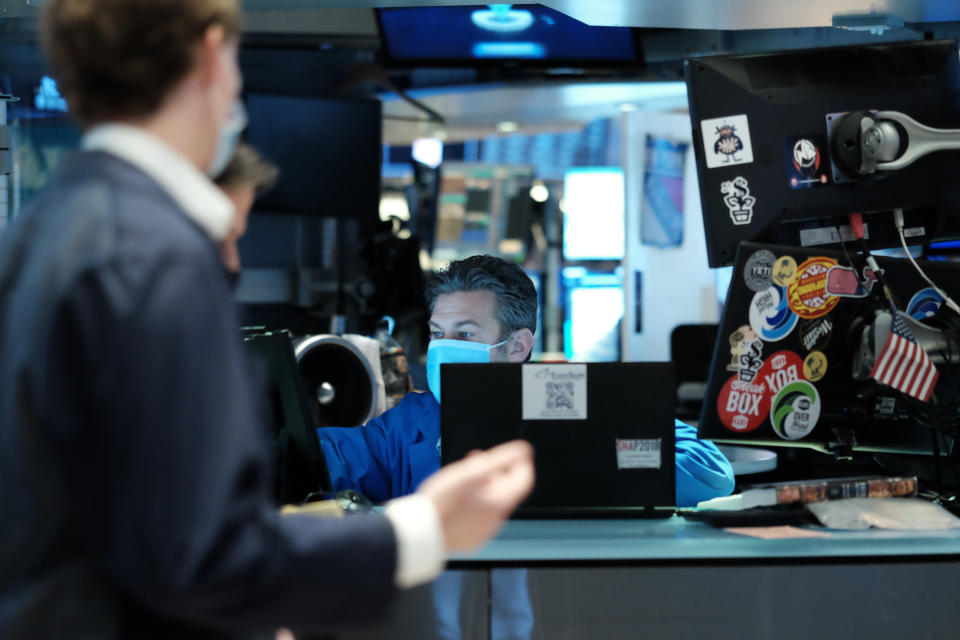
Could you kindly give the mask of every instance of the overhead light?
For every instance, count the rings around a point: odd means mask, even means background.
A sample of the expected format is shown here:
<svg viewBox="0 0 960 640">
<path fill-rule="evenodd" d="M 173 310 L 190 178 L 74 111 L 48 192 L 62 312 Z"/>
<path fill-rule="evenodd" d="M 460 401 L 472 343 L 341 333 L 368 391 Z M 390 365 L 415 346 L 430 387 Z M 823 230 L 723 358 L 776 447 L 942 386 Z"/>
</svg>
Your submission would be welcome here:
<svg viewBox="0 0 960 640">
<path fill-rule="evenodd" d="M 512 133 L 517 131 L 519 127 L 518 123 L 514 121 L 502 121 L 497 124 L 497 128 L 498 132 L 503 133 Z"/>
<path fill-rule="evenodd" d="M 622 103 L 620 106 L 620 110 L 624 112 L 634 111 L 638 110 L 637 105 L 632 103 Z"/>
<path fill-rule="evenodd" d="M 417 138 L 412 145 L 412 155 L 415 160 L 432 168 L 438 167 L 442 163 L 443 145 L 442 141 L 436 138 Z"/>
<path fill-rule="evenodd" d="M 541 181 L 534 181 L 529 193 L 531 199 L 538 203 L 542 203 L 547 201 L 549 197 L 549 191 L 545 184 Z"/>
</svg>

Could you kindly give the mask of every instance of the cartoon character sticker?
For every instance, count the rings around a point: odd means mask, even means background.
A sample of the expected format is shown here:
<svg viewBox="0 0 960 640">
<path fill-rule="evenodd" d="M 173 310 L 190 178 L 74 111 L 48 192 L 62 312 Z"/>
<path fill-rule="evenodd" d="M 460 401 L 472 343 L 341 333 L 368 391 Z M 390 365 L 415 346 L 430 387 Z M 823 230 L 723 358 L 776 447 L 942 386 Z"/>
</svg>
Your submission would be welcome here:
<svg viewBox="0 0 960 640">
<path fill-rule="evenodd" d="M 789 137 L 785 141 L 784 148 L 788 181 L 791 189 L 798 189 L 809 188 L 828 184 L 829 179 L 825 170 L 825 158 L 822 150 L 826 148 L 822 136 Z"/>
<path fill-rule="evenodd" d="M 869 295 L 877 279 L 876 275 L 871 268 L 864 267 L 862 282 L 855 270 L 849 267 L 841 266 L 834 266 L 828 270 L 826 284 L 826 294 L 832 296 L 854 298 L 864 298 Z"/>
<path fill-rule="evenodd" d="M 708 169 L 752 163 L 754 159 L 748 119 L 745 114 L 741 114 L 702 120 L 700 124 L 704 150 L 704 157 Z"/>
<path fill-rule="evenodd" d="M 817 382 L 823 378 L 827 371 L 827 357 L 820 351 L 811 351 L 803 361 L 803 369 L 804 375 L 810 382 Z"/>
<path fill-rule="evenodd" d="M 776 394 L 770 405 L 770 420 L 775 433 L 782 438 L 788 440 L 797 440 L 809 435 L 818 422 L 821 409 L 821 400 L 816 387 L 806 380 L 797 380 L 786 385 Z"/>
<path fill-rule="evenodd" d="M 763 364 L 762 354 L 763 342 L 758 337 L 755 331 L 748 325 L 743 325 L 733 332 L 729 338 L 731 359 L 727 366 L 727 370 L 737 372 L 740 380 L 748 382 L 753 380 L 757 371 Z"/>
<path fill-rule="evenodd" d="M 721 183 L 721 191 L 724 203 L 727 207 L 732 221 L 734 225 L 749 225 L 752 221 L 753 209 L 757 199 L 751 195 L 748 182 L 744 177 L 738 176 L 732 180 Z"/>
<path fill-rule="evenodd" d="M 796 276 L 787 289 L 787 298 L 790 309 L 800 317 L 809 319 L 816 318 L 826 315 L 838 304 L 840 299 L 827 293 L 827 276 L 830 268 L 837 265 L 837 260 L 825 257 L 812 257 L 799 265 Z"/>
<path fill-rule="evenodd" d="M 749 322 L 751 327 L 760 338 L 767 342 L 777 342 L 788 336 L 797 324 L 798 317 L 788 306 L 784 287 L 772 286 L 767 289 L 755 294 L 751 303 L 749 313 Z"/>
<path fill-rule="evenodd" d="M 907 306 L 907 314 L 915 320 L 922 321 L 936 314 L 940 307 L 944 301 L 944 297 L 935 289 L 929 287 L 920 290 L 912 296 Z"/>
<path fill-rule="evenodd" d="M 759 250 L 750 255 L 746 263 L 743 274 L 744 280 L 748 288 L 755 292 L 758 292 L 766 289 L 772 285 L 772 274 L 774 265 L 776 258 L 772 252 L 765 250 Z"/>
<path fill-rule="evenodd" d="M 790 256 L 782 256 L 776 260 L 772 274 L 772 279 L 775 284 L 782 287 L 786 287 L 792 282 L 796 275 L 797 269 L 797 262 Z"/>
</svg>

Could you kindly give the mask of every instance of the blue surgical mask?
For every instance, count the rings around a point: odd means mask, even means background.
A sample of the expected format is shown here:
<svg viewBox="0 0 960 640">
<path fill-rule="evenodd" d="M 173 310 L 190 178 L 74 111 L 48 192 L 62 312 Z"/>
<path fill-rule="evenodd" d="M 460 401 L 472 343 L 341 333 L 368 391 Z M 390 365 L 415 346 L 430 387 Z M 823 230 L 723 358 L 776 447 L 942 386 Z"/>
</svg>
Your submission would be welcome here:
<svg viewBox="0 0 960 640">
<path fill-rule="evenodd" d="M 213 157 L 205 172 L 211 178 L 216 178 L 224 171 L 232 158 L 241 134 L 247 124 L 247 115 L 242 101 L 238 99 L 228 120 L 220 127 Z"/>
<path fill-rule="evenodd" d="M 429 389 L 440 404 L 440 368 L 442 364 L 463 363 L 489 363 L 491 350 L 507 343 L 508 339 L 492 345 L 482 343 L 459 340 L 443 339 L 434 339 L 428 344 L 427 365 L 427 378 Z"/>
</svg>

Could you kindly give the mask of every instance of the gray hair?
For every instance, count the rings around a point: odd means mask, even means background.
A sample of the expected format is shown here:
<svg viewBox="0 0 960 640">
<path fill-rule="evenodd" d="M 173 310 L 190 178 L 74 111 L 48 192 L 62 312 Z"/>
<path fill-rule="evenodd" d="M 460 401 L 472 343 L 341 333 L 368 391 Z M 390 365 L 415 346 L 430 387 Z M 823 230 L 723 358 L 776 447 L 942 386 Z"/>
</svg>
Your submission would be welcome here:
<svg viewBox="0 0 960 640">
<path fill-rule="evenodd" d="M 535 333 L 538 313 L 538 295 L 532 281 L 518 265 L 509 263 L 500 258 L 487 255 L 479 255 L 452 262 L 447 268 L 438 272 L 427 287 L 426 294 L 429 311 L 433 311 L 438 296 L 457 292 L 492 291 L 497 299 L 497 316 L 501 329 L 501 339 L 524 327 Z"/>
</svg>

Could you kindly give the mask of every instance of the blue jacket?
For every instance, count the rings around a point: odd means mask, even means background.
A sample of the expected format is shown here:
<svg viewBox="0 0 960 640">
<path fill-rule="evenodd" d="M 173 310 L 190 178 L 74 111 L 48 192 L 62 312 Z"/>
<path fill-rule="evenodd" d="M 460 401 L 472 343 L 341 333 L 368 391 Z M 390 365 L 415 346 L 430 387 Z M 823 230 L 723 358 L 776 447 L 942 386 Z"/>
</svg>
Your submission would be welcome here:
<svg viewBox="0 0 960 640">
<path fill-rule="evenodd" d="M 396 407 L 375 418 L 360 428 L 318 428 L 318 436 L 329 470 L 334 489 L 356 489 L 377 502 L 412 493 L 424 479 L 440 467 L 440 407 L 431 393 L 408 393 Z M 735 487 L 732 466 L 712 442 L 698 439 L 696 429 L 677 420 L 676 425 L 676 506 L 693 506 L 699 501 L 730 494 Z"/>
</svg>

